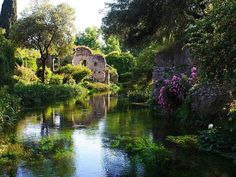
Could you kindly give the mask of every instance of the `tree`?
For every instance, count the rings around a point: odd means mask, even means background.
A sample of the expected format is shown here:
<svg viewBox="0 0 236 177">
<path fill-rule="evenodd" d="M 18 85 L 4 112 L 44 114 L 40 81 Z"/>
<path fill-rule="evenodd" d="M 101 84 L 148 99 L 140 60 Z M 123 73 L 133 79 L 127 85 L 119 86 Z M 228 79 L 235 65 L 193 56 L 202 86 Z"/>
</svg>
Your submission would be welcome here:
<svg viewBox="0 0 236 177">
<path fill-rule="evenodd" d="M 106 57 L 107 63 L 117 69 L 117 71 L 119 75 L 123 74 L 127 72 L 130 72 L 132 68 L 136 65 L 136 62 L 132 54 L 128 52 L 126 53 L 120 53 L 116 51 L 109 53 Z"/>
<path fill-rule="evenodd" d="M 121 51 L 120 41 L 119 40 L 116 36 L 112 35 L 110 36 L 109 36 L 105 43 L 105 44 L 102 49 L 105 54 L 107 54 L 115 51 L 120 53 Z"/>
<path fill-rule="evenodd" d="M 15 52 L 15 48 L 11 42 L 9 41 L 11 40 L 6 39 L 4 35 L 4 30 L 0 29 L 0 85 L 7 84 L 8 84 L 11 79 L 11 77 L 13 74 L 15 64 L 14 57 Z"/>
<path fill-rule="evenodd" d="M 223 83 L 235 84 L 236 78 L 236 40 L 236 4 L 235 0 L 223 0 L 215 4 L 212 9 L 204 19 L 197 21 L 196 25 L 188 29 L 187 36 L 188 42 L 189 42 L 187 46 L 190 47 L 192 55 L 197 59 L 200 71 L 201 77 L 208 80 L 211 80 Z"/>
<path fill-rule="evenodd" d="M 0 27 L 5 29 L 6 31 L 6 36 L 8 36 L 10 32 L 10 29 L 13 24 L 17 19 L 17 5 L 16 0 L 4 0 L 3 5 L 2 3 L 2 8 L 0 18 Z"/>
<path fill-rule="evenodd" d="M 45 78 L 45 74 L 46 62 L 50 55 L 55 55 L 59 57 L 64 57 L 67 53 L 72 51 L 72 45 L 73 38 L 72 34 L 74 29 L 74 9 L 65 4 L 61 4 L 56 6 L 51 5 L 50 3 L 45 2 L 40 4 L 36 4 L 31 10 L 30 12 L 25 13 L 23 17 L 16 22 L 12 30 L 11 37 L 19 46 L 32 48 L 40 51 L 40 60 L 42 68 L 42 81 L 44 84 Z"/>
<path fill-rule="evenodd" d="M 204 17 L 206 8 L 211 0 L 146 0 L 117 0 L 116 2 L 108 4 L 108 12 L 106 16 L 103 20 L 102 28 L 104 32 L 107 36 L 114 34 L 124 41 L 127 45 L 132 46 L 143 44 L 143 42 L 149 42 L 154 39 L 160 39 L 164 36 L 169 36 L 170 34 L 177 38 L 181 35 L 186 28 L 197 19 Z"/>
<path fill-rule="evenodd" d="M 82 46 L 83 45 L 88 47 L 92 49 L 93 50 L 97 50 L 101 48 L 101 45 L 99 40 L 101 33 L 101 31 L 95 27 L 90 27 L 86 28 L 84 32 L 81 32 L 76 36 L 75 45 L 80 46 L 78 45 Z"/>
</svg>

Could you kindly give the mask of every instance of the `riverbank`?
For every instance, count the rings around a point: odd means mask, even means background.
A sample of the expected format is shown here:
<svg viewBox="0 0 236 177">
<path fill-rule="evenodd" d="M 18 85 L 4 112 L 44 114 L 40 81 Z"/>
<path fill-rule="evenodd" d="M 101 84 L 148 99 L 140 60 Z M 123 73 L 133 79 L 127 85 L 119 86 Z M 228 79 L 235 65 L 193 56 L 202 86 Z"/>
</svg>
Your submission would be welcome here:
<svg viewBox="0 0 236 177">
<path fill-rule="evenodd" d="M 28 109 L 44 107 L 48 105 L 53 103 L 58 102 L 69 100 L 73 98 L 78 99 L 84 99 L 90 94 L 105 92 L 109 91 L 113 92 L 117 92 L 120 88 L 114 84 L 107 85 L 107 84 L 98 83 L 74 84 L 75 85 L 62 84 L 54 85 L 37 83 L 35 84 L 25 85 L 21 84 L 17 84 L 12 88 L 5 86 L 0 88 L 0 98 L 1 96 L 0 105 L 0 130 L 4 125 L 13 124 L 16 120 L 17 114 L 24 109 Z"/>
</svg>

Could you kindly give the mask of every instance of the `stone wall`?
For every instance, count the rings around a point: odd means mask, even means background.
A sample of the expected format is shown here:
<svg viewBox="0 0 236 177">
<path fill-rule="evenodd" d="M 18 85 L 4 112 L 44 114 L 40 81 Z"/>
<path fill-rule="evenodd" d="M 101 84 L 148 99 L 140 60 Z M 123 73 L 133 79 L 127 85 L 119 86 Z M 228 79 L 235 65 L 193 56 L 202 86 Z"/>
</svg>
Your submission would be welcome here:
<svg viewBox="0 0 236 177">
<path fill-rule="evenodd" d="M 160 89 L 163 85 L 164 80 L 172 78 L 173 75 L 179 75 L 183 73 L 189 75 L 191 71 L 191 67 L 192 63 L 191 64 L 189 52 L 188 50 L 184 50 L 177 48 L 173 48 L 175 49 L 170 49 L 166 51 L 158 53 L 154 61 L 153 77 L 154 85 L 152 95 L 154 99 L 158 97 Z"/>
<path fill-rule="evenodd" d="M 97 82 L 108 82 L 109 84 L 109 79 L 106 78 L 110 77 L 108 75 L 108 73 L 106 73 L 106 61 L 104 57 L 100 55 L 93 55 L 91 51 L 88 49 L 84 47 L 80 47 L 75 50 L 75 54 L 73 59 L 72 62 L 73 65 L 83 65 L 87 67 L 93 72 L 92 77 L 93 80 Z"/>
<path fill-rule="evenodd" d="M 227 88 L 224 87 L 215 83 L 204 83 L 206 84 L 197 85 L 191 90 L 190 95 L 190 99 L 191 111 L 193 112 L 200 113 L 206 115 L 214 115 L 222 111 L 222 108 L 227 105 L 226 104 L 230 102 L 230 93 Z"/>
</svg>

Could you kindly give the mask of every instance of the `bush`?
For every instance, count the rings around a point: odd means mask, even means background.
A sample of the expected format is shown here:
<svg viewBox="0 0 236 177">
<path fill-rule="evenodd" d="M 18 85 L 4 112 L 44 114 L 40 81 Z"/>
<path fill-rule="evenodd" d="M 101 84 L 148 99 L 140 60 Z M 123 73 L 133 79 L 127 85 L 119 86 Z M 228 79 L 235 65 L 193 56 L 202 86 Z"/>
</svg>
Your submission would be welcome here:
<svg viewBox="0 0 236 177">
<path fill-rule="evenodd" d="M 25 66 L 19 66 L 19 65 L 16 67 L 15 74 L 13 77 L 13 78 L 17 83 L 24 84 L 30 84 L 38 82 L 39 80 L 35 74 L 36 73 L 29 68 L 23 67 Z"/>
<path fill-rule="evenodd" d="M 119 78 L 119 82 L 124 83 L 122 82 L 127 82 L 131 80 L 133 76 L 133 73 L 131 72 L 127 72 L 122 74 L 121 74 Z"/>
<path fill-rule="evenodd" d="M 198 146 L 198 139 L 196 135 L 185 135 L 183 136 L 169 136 L 165 139 L 168 141 L 175 144 L 176 145 L 183 148 L 197 148 Z"/>
<path fill-rule="evenodd" d="M 149 85 L 144 87 L 146 88 L 140 87 L 136 85 L 135 86 L 133 89 L 134 90 L 130 90 L 127 92 L 127 96 L 130 101 L 139 103 L 143 103 L 148 101 L 151 97 L 151 91 L 153 87 L 153 83 L 152 82 L 148 84 Z"/>
<path fill-rule="evenodd" d="M 107 63 L 117 69 L 118 74 L 120 75 L 124 73 L 129 72 L 131 71 L 134 66 L 135 68 L 136 62 L 136 61 L 131 53 L 125 53 L 113 52 L 109 54 L 106 57 Z"/>
<path fill-rule="evenodd" d="M 174 75 L 171 80 L 165 80 L 164 82 L 164 86 L 161 87 L 159 97 L 158 95 L 157 101 L 158 99 L 158 104 L 164 109 L 169 112 L 172 112 L 174 108 L 183 102 L 183 101 L 186 97 L 188 92 L 192 85 L 196 82 L 197 76 L 197 70 L 194 66 L 192 69 L 192 72 L 190 78 L 183 74 L 180 75 L 182 76 L 178 76 Z"/>
<path fill-rule="evenodd" d="M 63 76 L 57 74 L 53 74 L 50 79 L 49 84 L 54 85 L 59 85 L 63 83 Z"/>
<path fill-rule="evenodd" d="M 236 80 L 236 62 L 235 57 L 236 53 L 236 49 L 235 45 L 236 41 L 236 32 L 235 28 L 236 24 L 236 5 L 235 0 L 223 0 L 221 1 L 215 1 L 212 8 L 204 18 L 197 21 L 195 26 L 192 26 L 188 29 L 187 36 L 186 36 L 189 42 L 188 45 L 191 50 L 192 56 L 199 60 L 199 69 L 201 77 L 208 80 L 212 80 L 217 81 L 221 83 L 228 83 L 234 85 Z"/>
<path fill-rule="evenodd" d="M 76 97 L 85 95 L 87 94 L 87 90 L 83 87 L 79 85 L 50 85 L 38 84 L 26 85 L 22 85 L 18 84 L 14 89 L 15 94 L 19 97 L 21 98 L 21 104 L 26 107 L 41 106 L 43 106 L 48 103 L 52 103 L 52 102 L 65 100 Z"/>
<path fill-rule="evenodd" d="M 39 51 L 31 49 L 25 49 L 27 48 L 21 49 L 22 48 L 17 48 L 15 58 L 16 56 L 16 61 L 18 65 L 26 67 L 31 69 L 36 72 L 37 70 L 37 62 L 36 62 L 39 57 L 40 59 L 40 55 Z"/>
<path fill-rule="evenodd" d="M 86 82 L 85 81 L 84 86 L 92 92 L 102 92 L 109 91 L 110 89 L 109 85 L 103 83 L 95 82 L 94 83 L 90 82 Z"/>
<path fill-rule="evenodd" d="M 50 68 L 46 67 L 45 70 L 45 83 L 48 84 L 49 83 L 53 73 L 52 72 Z M 38 77 L 38 79 L 39 77 L 41 81 L 42 79 L 42 67 L 40 67 L 37 72 L 36 74 Z"/>
<path fill-rule="evenodd" d="M 128 91 L 127 95 L 130 101 L 140 103 L 146 102 L 150 97 L 150 93 L 149 92 L 144 90 L 145 91 L 139 90 L 135 90 L 131 91 Z"/>
<path fill-rule="evenodd" d="M 64 66 L 59 69 L 59 73 L 63 73 L 64 75 L 64 83 L 69 83 L 67 82 L 71 79 L 73 79 L 77 82 L 75 83 L 79 83 L 81 82 L 85 79 L 92 75 L 92 71 L 88 68 L 84 66 L 80 65 L 76 66 L 74 66 L 70 64 L 69 64 L 65 66 Z"/>
<path fill-rule="evenodd" d="M 228 123 L 226 126 L 216 127 L 209 130 L 207 130 L 200 132 L 199 141 L 201 151 L 202 150 L 209 152 L 213 152 L 231 158 L 236 162 L 236 119 L 234 116 L 234 119 L 229 122 Z"/>
<path fill-rule="evenodd" d="M 0 88 L 0 122 L 0 130 L 2 127 L 2 125 L 6 124 L 10 124 L 15 121 L 16 115 L 16 114 L 20 109 L 20 105 L 19 107 L 20 100 L 16 96 L 9 94 L 8 89 L 5 87 L 1 87 L 3 88 Z"/>
</svg>

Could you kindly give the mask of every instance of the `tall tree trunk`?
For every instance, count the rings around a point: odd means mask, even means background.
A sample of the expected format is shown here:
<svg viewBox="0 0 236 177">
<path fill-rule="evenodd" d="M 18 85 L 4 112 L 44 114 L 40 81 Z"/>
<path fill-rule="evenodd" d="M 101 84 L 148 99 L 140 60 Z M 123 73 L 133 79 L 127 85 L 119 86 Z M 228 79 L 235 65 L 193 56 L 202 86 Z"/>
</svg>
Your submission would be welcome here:
<svg viewBox="0 0 236 177">
<path fill-rule="evenodd" d="M 42 81 L 41 79 L 42 83 L 45 83 L 45 78 L 46 64 L 46 60 L 47 58 L 46 57 L 42 57 L 42 74 L 41 72 L 42 76 Z"/>
</svg>

